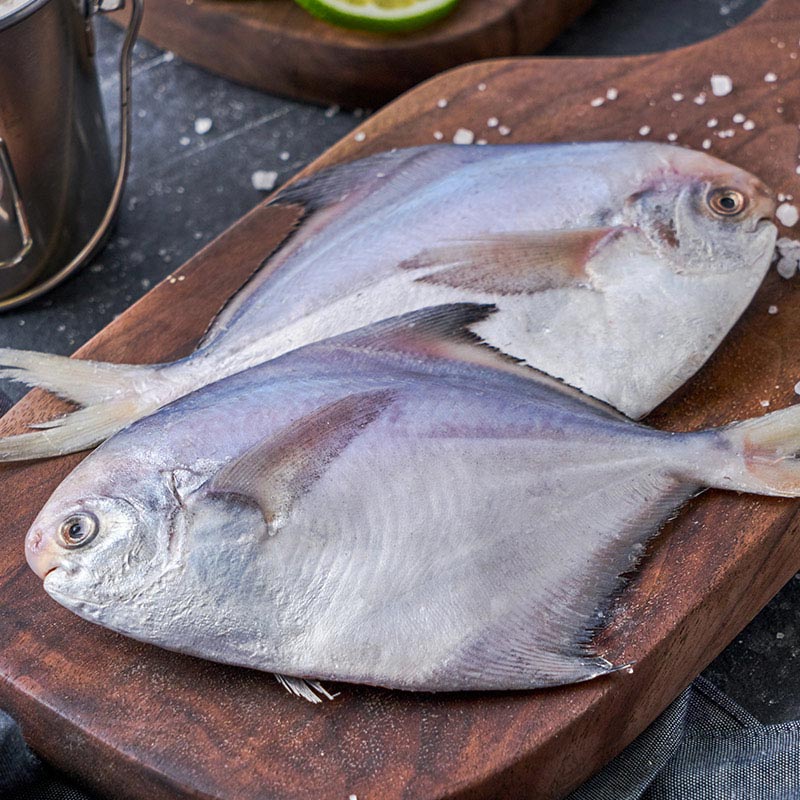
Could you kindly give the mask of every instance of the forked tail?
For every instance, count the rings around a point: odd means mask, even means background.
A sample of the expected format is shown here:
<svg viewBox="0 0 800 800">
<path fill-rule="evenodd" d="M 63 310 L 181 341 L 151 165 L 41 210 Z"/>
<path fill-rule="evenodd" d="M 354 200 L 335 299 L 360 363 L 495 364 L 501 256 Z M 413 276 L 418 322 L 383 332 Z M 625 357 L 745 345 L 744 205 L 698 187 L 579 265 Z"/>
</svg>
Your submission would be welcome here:
<svg viewBox="0 0 800 800">
<path fill-rule="evenodd" d="M 0 377 L 23 383 L 31 387 L 40 387 L 83 408 L 51 421 L 31 425 L 32 431 L 0 439 L 0 462 L 38 459 L 80 451 L 98 444 L 116 432 L 182 394 L 180 382 L 162 378 L 164 367 L 123 365 L 72 359 L 50 354 L 4 348 L 0 348 Z"/>
<path fill-rule="evenodd" d="M 722 464 L 712 471 L 711 478 L 704 476 L 706 485 L 752 493 L 791 497 L 800 496 L 800 404 L 774 412 L 762 417 L 732 424 L 712 432 L 721 437 L 728 447 L 728 452 Z M 735 458 L 729 458 L 731 449 Z"/>
</svg>

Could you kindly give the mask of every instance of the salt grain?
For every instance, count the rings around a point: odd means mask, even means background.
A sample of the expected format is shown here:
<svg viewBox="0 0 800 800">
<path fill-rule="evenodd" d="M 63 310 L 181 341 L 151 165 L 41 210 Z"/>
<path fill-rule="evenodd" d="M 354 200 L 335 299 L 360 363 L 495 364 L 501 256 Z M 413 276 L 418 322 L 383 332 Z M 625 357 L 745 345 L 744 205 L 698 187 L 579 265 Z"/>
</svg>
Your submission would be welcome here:
<svg viewBox="0 0 800 800">
<path fill-rule="evenodd" d="M 791 279 L 796 273 L 800 264 L 800 242 L 786 237 L 777 240 L 776 247 L 776 251 L 779 257 L 777 262 L 776 269 L 779 275 L 785 279 Z"/>
<path fill-rule="evenodd" d="M 733 84 L 732 80 L 728 75 L 720 74 L 712 74 L 710 80 L 712 92 L 715 96 L 721 97 L 730 94 L 733 88 Z"/>
<path fill-rule="evenodd" d="M 740 124 L 744 122 L 746 118 L 744 114 L 740 113 L 733 114 L 732 121 L 737 124 Z"/>
<path fill-rule="evenodd" d="M 786 635 L 782 632 L 777 632 L 776 634 L 776 638 L 779 639 L 783 639 L 785 636 Z"/>
<path fill-rule="evenodd" d="M 704 139 L 702 143 L 702 148 L 706 150 L 710 149 L 712 145 L 712 140 L 710 139 Z"/>
<path fill-rule="evenodd" d="M 768 312 L 770 315 L 774 315 L 778 313 L 778 307 L 774 305 L 770 305 L 768 308 Z"/>
<path fill-rule="evenodd" d="M 596 97 L 590 101 L 590 106 L 594 107 L 598 107 L 603 105 L 605 101 L 606 100 L 602 97 Z"/>
<path fill-rule="evenodd" d="M 777 75 L 773 72 L 769 72 L 764 75 L 763 81 L 770 83 L 773 83 L 777 81 Z"/>
<path fill-rule="evenodd" d="M 274 171 L 257 170 L 251 174 L 251 181 L 253 188 L 259 191 L 269 191 L 273 189 L 277 180 L 278 173 Z"/>
<path fill-rule="evenodd" d="M 606 97 L 609 101 L 613 101 L 617 99 L 619 95 L 618 89 L 611 87 L 606 91 Z"/>
<path fill-rule="evenodd" d="M 290 157 L 290 153 L 287 151 L 282 151 L 279 155 L 279 159 L 282 161 L 288 161 Z"/>
<path fill-rule="evenodd" d="M 639 135 L 644 136 L 648 136 L 651 132 L 651 127 L 647 125 L 645 125 L 639 128 Z"/>
<path fill-rule="evenodd" d="M 479 83 L 477 89 L 478 87 L 478 91 L 482 92 L 486 91 L 487 87 L 488 86 L 484 83 Z"/>
<path fill-rule="evenodd" d="M 207 117 L 200 117 L 194 120 L 194 128 L 195 132 L 199 135 L 204 135 L 210 131 L 213 126 L 213 123 L 211 119 Z"/>
<path fill-rule="evenodd" d="M 438 100 L 437 105 L 438 108 L 443 109 L 447 107 L 449 103 L 447 99 L 446 98 L 442 98 Z"/>
<path fill-rule="evenodd" d="M 707 127 L 712 128 L 716 127 L 718 124 L 718 119 L 716 118 L 712 118 L 707 121 Z"/>
<path fill-rule="evenodd" d="M 488 140 L 484 139 L 479 139 L 476 141 L 476 145 L 480 145 L 481 146 L 486 145 L 488 144 Z"/>
<path fill-rule="evenodd" d="M 502 125 L 498 128 L 498 132 L 499 132 L 501 136 L 507 136 L 511 133 L 511 129 L 507 126 Z"/>
<path fill-rule="evenodd" d="M 677 133 L 671 132 L 667 134 L 667 137 L 668 141 L 672 142 L 676 141 L 678 137 Z"/>
<path fill-rule="evenodd" d="M 753 120 L 749 119 L 747 119 L 742 125 L 743 129 L 749 131 L 753 130 L 755 128 L 755 124 Z"/>
<path fill-rule="evenodd" d="M 704 105 L 707 99 L 707 95 L 703 92 L 702 92 L 694 98 L 693 102 L 698 105 Z"/>
<path fill-rule="evenodd" d="M 794 393 L 800 395 L 800 383 L 797 383 L 794 387 Z"/>
<path fill-rule="evenodd" d="M 365 141 L 366 137 L 366 136 L 365 132 L 361 131 L 357 133 L 356 133 L 354 137 L 354 140 L 359 143 Z"/>
<path fill-rule="evenodd" d="M 792 227 L 797 223 L 800 217 L 797 207 L 789 203 L 783 203 L 777 208 L 776 215 L 781 224 L 787 227 Z"/>
<path fill-rule="evenodd" d="M 760 405 L 765 408 L 768 408 L 770 405 L 770 401 L 768 400 L 762 400 L 761 402 L 760 400 Z"/>
<path fill-rule="evenodd" d="M 463 128 L 459 128 L 453 136 L 453 143 L 459 145 L 468 145 L 473 143 L 475 138 L 474 132 L 468 129 Z"/>
<path fill-rule="evenodd" d="M 682 101 L 684 99 L 684 95 L 682 93 L 676 92 L 671 95 L 673 96 L 672 97 L 673 101 L 678 102 Z"/>
<path fill-rule="evenodd" d="M 324 115 L 327 118 L 331 118 L 335 116 L 340 110 L 340 105 L 332 105 L 325 110 Z"/>
<path fill-rule="evenodd" d="M 189 145 L 191 141 L 189 137 L 187 136 L 181 136 L 179 140 L 179 144 L 182 146 L 187 146 Z"/>
<path fill-rule="evenodd" d="M 443 132 L 436 130 L 433 134 L 434 139 L 438 141 L 441 141 L 444 137 L 444 136 Z"/>
<path fill-rule="evenodd" d="M 495 128 L 499 125 L 499 121 L 497 117 L 490 117 L 487 121 L 487 127 L 491 128 Z"/>
</svg>

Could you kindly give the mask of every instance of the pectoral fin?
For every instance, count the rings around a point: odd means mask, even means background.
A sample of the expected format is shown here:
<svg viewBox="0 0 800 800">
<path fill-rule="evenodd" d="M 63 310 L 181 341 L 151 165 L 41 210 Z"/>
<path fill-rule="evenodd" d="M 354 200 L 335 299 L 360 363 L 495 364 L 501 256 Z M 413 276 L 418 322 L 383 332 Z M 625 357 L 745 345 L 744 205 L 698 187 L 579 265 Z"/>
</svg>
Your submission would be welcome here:
<svg viewBox="0 0 800 800">
<path fill-rule="evenodd" d="M 501 296 L 531 294 L 552 289 L 576 287 L 592 288 L 591 275 L 587 270 L 588 263 L 599 249 L 629 229 L 620 227 L 502 234 L 490 235 L 472 240 L 461 241 L 424 250 L 418 256 L 401 264 L 401 268 L 414 270 L 423 269 L 434 270 L 418 278 L 418 281 Z"/>
<path fill-rule="evenodd" d="M 246 498 L 258 505 L 272 535 L 281 528 L 298 498 L 305 494 L 331 463 L 367 426 L 371 424 L 392 401 L 392 393 L 388 391 L 377 391 L 351 395 L 336 401 L 296 421 L 280 433 L 253 447 L 238 458 L 225 465 L 214 477 L 208 487 L 210 492 L 216 494 L 235 494 Z"/>
</svg>

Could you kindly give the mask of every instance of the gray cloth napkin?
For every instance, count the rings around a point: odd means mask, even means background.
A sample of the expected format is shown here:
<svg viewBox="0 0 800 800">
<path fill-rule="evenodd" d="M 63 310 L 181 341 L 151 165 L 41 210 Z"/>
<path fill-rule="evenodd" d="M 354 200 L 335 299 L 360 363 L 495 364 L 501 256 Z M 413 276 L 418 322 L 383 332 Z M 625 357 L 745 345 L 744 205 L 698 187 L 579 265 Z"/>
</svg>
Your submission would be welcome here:
<svg viewBox="0 0 800 800">
<path fill-rule="evenodd" d="M 703 678 L 698 678 L 642 735 L 599 773 L 570 796 L 567 800 L 800 800 L 800 721 L 765 726 Z M 0 711 L 0 798 L 18 800 L 90 800 L 90 795 L 69 786 L 55 773 L 40 762 L 27 748 L 14 721 Z"/>
<path fill-rule="evenodd" d="M 647 730 L 599 773 L 570 796 L 568 800 L 800 800 L 800 721 L 771 725 L 764 725 L 702 677 L 696 680 Z"/>
</svg>

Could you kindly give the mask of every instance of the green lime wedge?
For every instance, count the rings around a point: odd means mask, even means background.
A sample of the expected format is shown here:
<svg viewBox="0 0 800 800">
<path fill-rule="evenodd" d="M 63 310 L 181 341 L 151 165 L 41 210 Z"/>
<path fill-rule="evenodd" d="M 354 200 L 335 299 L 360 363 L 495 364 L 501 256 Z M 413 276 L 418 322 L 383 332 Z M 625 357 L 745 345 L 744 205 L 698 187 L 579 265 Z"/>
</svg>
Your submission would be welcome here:
<svg viewBox="0 0 800 800">
<path fill-rule="evenodd" d="M 459 0 L 294 0 L 301 6 L 315 16 L 326 21 L 346 27 L 379 32 L 405 32 L 419 29 L 448 14 L 457 4 Z"/>
</svg>

